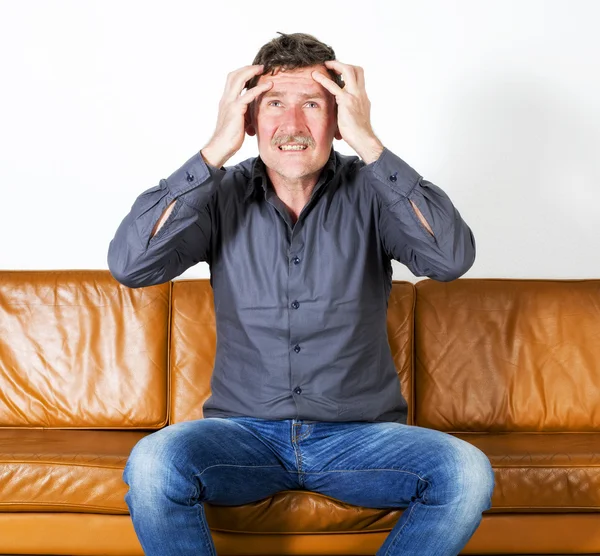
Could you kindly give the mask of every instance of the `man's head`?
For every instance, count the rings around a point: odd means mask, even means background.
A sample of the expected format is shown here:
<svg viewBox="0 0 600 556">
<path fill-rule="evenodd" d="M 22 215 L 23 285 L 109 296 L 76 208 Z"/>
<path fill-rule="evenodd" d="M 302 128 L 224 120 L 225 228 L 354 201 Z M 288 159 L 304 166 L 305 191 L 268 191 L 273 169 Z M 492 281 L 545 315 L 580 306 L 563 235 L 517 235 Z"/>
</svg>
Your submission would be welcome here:
<svg viewBox="0 0 600 556">
<path fill-rule="evenodd" d="M 261 95 L 249 106 L 246 116 L 246 131 L 250 136 L 257 135 L 259 154 L 267 167 L 288 179 L 296 179 L 318 174 L 325 164 L 330 154 L 333 138 L 341 139 L 337 125 L 337 106 L 334 96 L 312 78 L 311 72 L 317 70 L 343 87 L 343 82 L 338 74 L 326 68 L 322 63 L 336 58 L 332 48 L 319 41 L 311 35 L 298 33 L 288 35 L 282 34 L 263 46 L 254 59 L 253 64 L 264 64 L 263 73 L 248 81 L 247 90 L 265 81 L 273 81 L 271 89 Z"/>
</svg>

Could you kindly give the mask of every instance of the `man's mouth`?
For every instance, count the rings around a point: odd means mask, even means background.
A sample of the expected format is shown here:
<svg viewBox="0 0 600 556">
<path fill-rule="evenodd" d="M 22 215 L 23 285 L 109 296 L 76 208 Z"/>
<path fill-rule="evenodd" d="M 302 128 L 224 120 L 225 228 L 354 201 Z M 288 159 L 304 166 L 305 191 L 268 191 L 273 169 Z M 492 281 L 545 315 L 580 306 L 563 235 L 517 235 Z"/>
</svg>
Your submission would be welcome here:
<svg viewBox="0 0 600 556">
<path fill-rule="evenodd" d="M 280 150 L 285 151 L 302 151 L 307 149 L 308 147 L 307 145 L 291 144 L 285 144 L 287 145 L 282 145 L 278 147 Z"/>
</svg>

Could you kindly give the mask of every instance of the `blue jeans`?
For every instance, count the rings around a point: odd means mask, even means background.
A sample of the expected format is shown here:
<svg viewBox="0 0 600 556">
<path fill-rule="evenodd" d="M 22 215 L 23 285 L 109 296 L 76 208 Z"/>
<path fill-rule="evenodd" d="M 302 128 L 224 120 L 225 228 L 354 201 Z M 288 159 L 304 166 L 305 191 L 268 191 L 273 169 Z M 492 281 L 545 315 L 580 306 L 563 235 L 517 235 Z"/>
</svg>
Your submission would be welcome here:
<svg viewBox="0 0 600 556">
<path fill-rule="evenodd" d="M 373 508 L 406 508 L 376 555 L 435 556 L 457 555 L 481 523 L 482 512 L 490 508 L 495 476 L 487 456 L 473 445 L 442 432 L 426 428 L 395 423 L 351 422 L 321 422 L 297 420 L 272 421 L 246 417 L 210 418 L 171 425 L 147 436 L 135 446 L 125 468 L 124 479 L 130 488 L 126 497 L 136 533 L 147 556 L 216 555 L 215 549 L 205 516 L 202 502 L 218 505 L 240 505 L 266 498 L 284 490 L 301 489 L 317 492 L 354 505 Z"/>
</svg>

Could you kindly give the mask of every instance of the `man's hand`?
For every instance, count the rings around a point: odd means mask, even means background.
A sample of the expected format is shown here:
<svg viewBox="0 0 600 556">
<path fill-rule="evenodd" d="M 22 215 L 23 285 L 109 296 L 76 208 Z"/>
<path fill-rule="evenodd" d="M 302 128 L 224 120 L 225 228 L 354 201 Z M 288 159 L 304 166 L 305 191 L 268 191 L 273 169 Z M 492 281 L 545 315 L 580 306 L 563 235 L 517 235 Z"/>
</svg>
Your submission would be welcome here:
<svg viewBox="0 0 600 556">
<path fill-rule="evenodd" d="M 335 97 L 338 107 L 338 128 L 342 137 L 368 165 L 378 159 L 384 147 L 374 134 L 370 120 L 370 102 L 365 91 L 364 71 L 362 67 L 343 64 L 336 60 L 323 62 L 327 68 L 341 74 L 345 84 L 343 90 L 333 80 L 316 71 L 311 72 L 312 77 Z"/>
<path fill-rule="evenodd" d="M 329 78 L 315 71 L 311 74 L 314 80 L 335 96 L 338 107 L 338 127 L 342 137 L 358 154 L 366 164 L 372 163 L 378 159 L 384 148 L 373 132 L 370 120 L 370 108 L 371 104 L 366 93 L 363 67 L 347 65 L 334 60 L 323 62 L 326 67 L 342 75 L 345 85 L 343 89 Z M 431 228 L 415 203 L 411 200 L 411 204 L 419 219 L 431 235 L 434 235 Z"/>
<path fill-rule="evenodd" d="M 261 94 L 269 90 L 273 86 L 273 81 L 267 81 L 241 94 L 247 81 L 264 70 L 262 65 L 252 65 L 243 67 L 228 74 L 224 92 L 219 104 L 219 110 L 215 132 L 207 144 L 201 151 L 203 158 L 209 163 L 217 167 L 221 167 L 232 156 L 240 149 L 243 143 L 245 134 L 245 117 L 249 104 Z"/>
</svg>

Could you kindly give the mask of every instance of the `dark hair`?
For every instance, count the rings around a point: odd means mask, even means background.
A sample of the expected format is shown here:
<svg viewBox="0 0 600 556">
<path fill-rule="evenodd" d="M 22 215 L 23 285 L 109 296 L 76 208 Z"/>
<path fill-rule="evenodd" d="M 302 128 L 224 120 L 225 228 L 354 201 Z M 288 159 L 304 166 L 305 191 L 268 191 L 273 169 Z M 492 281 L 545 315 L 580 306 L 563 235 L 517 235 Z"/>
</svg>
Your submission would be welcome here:
<svg viewBox="0 0 600 556">
<path fill-rule="evenodd" d="M 300 33 L 286 34 L 278 32 L 281 36 L 273 39 L 261 47 L 254 59 L 253 65 L 264 64 L 263 72 L 249 80 L 246 84 L 247 90 L 255 87 L 260 77 L 269 73 L 273 75 L 275 69 L 291 70 L 321 64 L 326 61 L 336 59 L 334 51 L 331 47 L 323 43 L 310 34 Z M 328 73 L 337 85 L 343 88 L 344 83 L 340 75 L 328 68 Z"/>
</svg>

